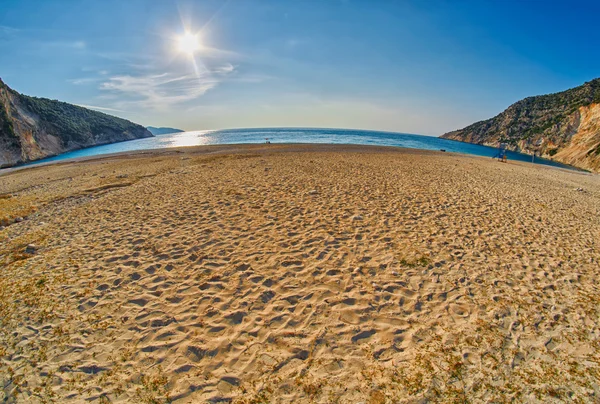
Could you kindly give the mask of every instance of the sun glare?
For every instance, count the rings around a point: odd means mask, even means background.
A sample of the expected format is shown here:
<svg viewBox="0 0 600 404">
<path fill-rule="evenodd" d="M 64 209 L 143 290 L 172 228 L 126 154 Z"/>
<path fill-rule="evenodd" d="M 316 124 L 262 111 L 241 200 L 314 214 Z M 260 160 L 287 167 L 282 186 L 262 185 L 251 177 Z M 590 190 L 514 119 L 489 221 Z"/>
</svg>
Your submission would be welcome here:
<svg viewBox="0 0 600 404">
<path fill-rule="evenodd" d="M 198 36 L 192 33 L 186 32 L 185 34 L 178 38 L 178 45 L 179 51 L 185 53 L 189 55 L 193 55 L 200 47 Z"/>
</svg>

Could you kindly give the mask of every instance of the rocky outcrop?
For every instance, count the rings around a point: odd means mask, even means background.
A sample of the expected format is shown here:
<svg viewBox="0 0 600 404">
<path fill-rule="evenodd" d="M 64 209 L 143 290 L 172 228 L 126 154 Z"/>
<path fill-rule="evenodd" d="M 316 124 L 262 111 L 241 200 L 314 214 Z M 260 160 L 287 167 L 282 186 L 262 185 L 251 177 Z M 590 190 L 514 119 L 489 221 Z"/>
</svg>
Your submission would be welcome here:
<svg viewBox="0 0 600 404">
<path fill-rule="evenodd" d="M 153 136 L 147 129 L 130 121 L 59 101 L 26 96 L 14 91 L 0 80 L 0 167 L 6 167 L 55 155 L 69 151 L 93 146 Z"/>
<path fill-rule="evenodd" d="M 509 149 L 530 154 L 535 152 L 537 155 L 581 168 L 600 173 L 600 79 L 595 79 L 578 87 L 558 93 L 526 98 L 512 105 L 496 117 L 475 123 L 463 129 L 447 133 L 440 137 L 496 147 L 501 143 L 507 143 Z"/>
</svg>

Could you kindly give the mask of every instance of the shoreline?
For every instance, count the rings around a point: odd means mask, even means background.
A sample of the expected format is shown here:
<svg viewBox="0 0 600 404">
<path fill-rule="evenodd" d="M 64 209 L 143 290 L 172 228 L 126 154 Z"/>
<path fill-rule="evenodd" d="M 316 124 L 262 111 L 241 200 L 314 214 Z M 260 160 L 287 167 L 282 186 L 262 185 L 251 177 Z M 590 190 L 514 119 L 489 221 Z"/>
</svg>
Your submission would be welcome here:
<svg viewBox="0 0 600 404">
<path fill-rule="evenodd" d="M 138 150 L 72 158 L 47 162 L 40 162 L 34 161 L 15 166 L 0 169 L 0 176 L 20 170 L 38 167 L 45 167 L 57 164 L 65 164 L 115 158 L 133 158 L 143 155 L 156 155 L 180 153 L 205 154 L 204 149 L 214 148 L 219 150 L 213 152 L 218 154 L 237 153 L 246 153 L 250 150 L 256 150 L 262 152 L 273 151 L 284 152 L 321 152 L 334 150 L 340 152 L 352 150 L 356 152 L 374 152 L 380 148 L 379 152 L 392 151 L 415 153 L 447 155 L 488 160 L 491 157 L 470 154 L 435 150 L 420 149 L 397 146 L 364 145 L 352 144 L 305 143 L 240 143 L 236 144 L 184 146 L 168 148 Z M 565 165 L 564 167 L 513 160 L 509 160 L 510 164 L 540 166 L 593 175 L 597 174 L 577 167 Z M 470 143 L 453 140 L 458 142 L 470 144 Z"/>
</svg>

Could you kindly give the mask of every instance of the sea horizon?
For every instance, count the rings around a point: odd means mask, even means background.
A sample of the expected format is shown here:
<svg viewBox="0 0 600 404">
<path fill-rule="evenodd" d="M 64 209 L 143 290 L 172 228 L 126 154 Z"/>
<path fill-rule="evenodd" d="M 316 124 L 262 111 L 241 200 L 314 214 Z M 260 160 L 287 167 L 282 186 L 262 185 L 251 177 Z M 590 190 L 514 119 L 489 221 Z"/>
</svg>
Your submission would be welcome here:
<svg viewBox="0 0 600 404">
<path fill-rule="evenodd" d="M 147 138 L 112 143 L 78 149 L 42 159 L 18 165 L 22 167 L 71 159 L 137 151 L 208 145 L 260 144 L 265 142 L 287 144 L 295 143 L 302 144 L 324 144 L 385 146 L 434 151 L 441 151 L 485 157 L 493 157 L 498 153 L 498 149 L 490 146 L 479 145 L 428 135 L 376 130 L 285 126 L 283 127 L 270 127 L 215 129 L 188 131 L 157 135 Z M 569 169 L 579 170 L 574 167 L 536 156 L 533 163 Z M 532 162 L 532 155 L 511 151 L 507 151 L 508 160 Z"/>
</svg>

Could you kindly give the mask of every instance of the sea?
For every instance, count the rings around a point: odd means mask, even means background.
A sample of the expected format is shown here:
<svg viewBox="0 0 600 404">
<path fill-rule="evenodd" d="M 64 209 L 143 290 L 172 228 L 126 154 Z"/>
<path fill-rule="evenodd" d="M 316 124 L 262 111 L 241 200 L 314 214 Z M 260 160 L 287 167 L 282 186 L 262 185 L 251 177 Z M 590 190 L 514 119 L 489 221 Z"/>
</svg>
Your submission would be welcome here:
<svg viewBox="0 0 600 404">
<path fill-rule="evenodd" d="M 493 157 L 498 154 L 498 149 L 490 147 L 471 144 L 429 136 L 401 133 L 364 130 L 309 128 L 249 128 L 242 129 L 208 130 L 181 132 L 161 135 L 150 138 L 140 139 L 86 148 L 69 152 L 29 163 L 28 165 L 85 157 L 98 156 L 115 153 L 132 151 L 203 145 L 243 144 L 272 143 L 344 144 L 388 146 L 427 150 L 433 150 L 489 157 Z M 520 153 L 508 151 L 507 156 L 508 160 L 532 162 L 532 156 Z M 533 163 L 572 169 L 572 167 L 546 159 L 535 157 Z"/>
</svg>

